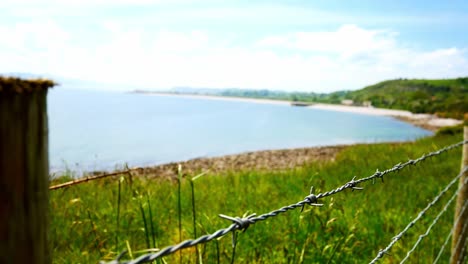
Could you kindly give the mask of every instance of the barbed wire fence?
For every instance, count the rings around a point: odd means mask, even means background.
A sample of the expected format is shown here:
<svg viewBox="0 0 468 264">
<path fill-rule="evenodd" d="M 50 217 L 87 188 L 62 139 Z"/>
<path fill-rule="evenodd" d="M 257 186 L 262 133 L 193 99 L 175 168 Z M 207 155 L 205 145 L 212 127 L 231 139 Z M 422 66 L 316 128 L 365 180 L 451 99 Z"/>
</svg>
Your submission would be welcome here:
<svg viewBox="0 0 468 264">
<path fill-rule="evenodd" d="M 450 238 L 453 234 L 455 228 L 453 226 L 441 247 L 437 256 L 433 263 L 434 264 L 436 264 L 442 255 L 448 242 Z M 455 221 L 454 226 L 458 224 L 462 217 L 465 211 L 468 206 L 468 201 L 466 201 L 462 210 L 461 210 L 459 215 Z M 457 242 L 458 244 L 458 241 Z"/>
<path fill-rule="evenodd" d="M 418 222 L 425 214 L 429 209 L 435 205 L 438 201 L 459 179 L 468 169 L 468 167 L 464 167 L 464 169 L 444 188 L 425 208 L 418 214 L 416 218 L 411 221 L 400 233 L 395 236 L 387 247 L 379 251 L 378 255 L 369 263 L 373 264 L 375 263 L 386 254 L 388 254 L 388 251 L 402 238 L 404 234 Z M 409 252 L 408 250 L 407 256 L 403 259 L 401 263 L 405 262 L 409 256 L 414 250 L 414 246 Z M 448 206 L 451 201 L 457 196 L 462 186 L 455 192 L 452 198 L 446 206 Z M 445 211 L 444 209 L 439 213 L 443 213 Z M 416 247 L 420 240 L 418 240 L 416 245 Z M 466 180 L 465 182 L 464 184 L 466 184 Z"/>
<path fill-rule="evenodd" d="M 429 235 L 430 232 L 440 219 L 443 214 L 446 213 L 447 209 L 449 206 L 454 200 L 459 193 L 460 189 L 450 198 L 450 199 L 439 213 L 433 220 L 431 224 L 427 229 L 425 233 L 421 234 L 418 239 L 413 246 L 409 252 L 408 250 L 406 257 L 400 263 L 404 263 L 416 249 L 419 244 L 422 240 L 424 238 Z M 459 218 L 458 216 L 456 222 L 457 224 L 468 205 L 468 200 L 464 205 L 461 212 L 460 213 Z M 442 247 L 444 248 L 441 248 L 440 255 L 441 255 L 445 246 Z M 451 235 L 453 232 L 452 230 L 449 234 Z M 437 263 L 437 260 L 435 260 L 434 263 Z M 450 236 L 447 237 L 450 238 Z"/>
<path fill-rule="evenodd" d="M 301 208 L 301 213 L 306 205 L 318 207 L 323 205 L 319 200 L 323 198 L 335 195 L 348 189 L 355 190 L 363 190 L 364 188 L 357 185 L 369 181 L 375 183 L 376 179 L 380 179 L 383 184 L 385 175 L 399 171 L 405 168 L 422 162 L 430 158 L 464 145 L 468 143 L 468 139 L 459 142 L 429 153 L 423 155 L 416 159 L 410 159 L 403 163 L 399 163 L 388 169 L 383 171 L 378 170 L 370 176 L 362 178 L 356 180 L 356 176 L 346 183 L 334 189 L 322 193 L 314 194 L 312 185 L 309 194 L 302 200 L 296 203 L 288 205 L 261 215 L 253 214 L 241 217 L 233 217 L 219 214 L 219 217 L 231 221 L 231 225 L 227 227 L 206 235 L 201 236 L 195 239 L 186 240 L 178 244 L 166 247 L 154 253 L 145 254 L 135 259 L 126 261 L 121 259 L 125 256 L 126 250 L 118 255 L 115 260 L 108 262 L 102 261 L 99 263 L 118 264 L 133 264 L 148 263 L 183 249 L 205 243 L 232 233 L 233 250 L 235 251 L 237 235 L 236 231 L 246 231 L 249 226 L 295 209 Z M 445 193 L 460 179 L 464 177 L 465 179 L 447 203 L 435 218 L 424 234 L 420 235 L 418 239 L 401 263 L 404 263 L 414 251 L 424 237 L 427 236 L 432 228 L 446 211 L 449 206 L 458 195 L 463 187 L 468 184 L 465 175 L 468 170 L 468 166 L 464 166 L 459 174 L 449 182 L 449 183 L 399 234 L 395 236 L 387 247 L 380 250 L 375 258 L 368 263 L 375 263 L 380 259 L 389 254 L 390 249 L 402 238 L 404 234 L 420 220 L 430 208 L 434 206 Z M 442 246 L 434 263 L 439 259 L 450 237 L 455 232 L 453 227 L 446 240 Z M 456 244 L 456 250 L 461 246 L 466 248 L 468 239 L 464 239 L 462 235 L 459 238 Z M 461 216 L 465 214 L 468 202 L 465 202 L 461 212 L 455 222 L 463 221 Z M 467 232 L 468 220 L 463 227 L 462 234 Z M 148 252 L 153 251 L 156 249 L 148 250 Z M 458 261 L 462 263 L 463 259 Z"/>
</svg>

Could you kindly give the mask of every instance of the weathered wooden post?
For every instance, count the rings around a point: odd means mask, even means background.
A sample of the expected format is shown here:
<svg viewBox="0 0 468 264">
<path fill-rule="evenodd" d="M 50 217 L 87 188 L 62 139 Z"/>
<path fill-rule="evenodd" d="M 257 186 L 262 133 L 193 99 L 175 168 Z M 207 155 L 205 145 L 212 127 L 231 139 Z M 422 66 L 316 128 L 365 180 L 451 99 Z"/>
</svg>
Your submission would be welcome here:
<svg viewBox="0 0 468 264">
<path fill-rule="evenodd" d="M 463 259 L 466 257 L 467 253 L 465 249 L 466 245 L 465 243 L 468 236 L 468 229 L 463 230 L 465 225 L 468 221 L 468 210 L 465 209 L 461 217 L 460 214 L 465 203 L 468 199 L 468 184 L 464 184 L 468 177 L 468 172 L 466 171 L 461 177 L 459 183 L 461 188 L 457 198 L 457 201 L 455 215 L 455 221 L 459 218 L 459 221 L 455 222 L 453 237 L 452 238 L 452 250 L 450 263 L 453 264 L 458 263 L 462 263 Z M 461 169 L 463 170 L 465 166 L 468 166 L 468 144 L 464 144 L 463 148 L 462 157 Z M 468 126 L 464 126 L 464 141 L 468 140 Z"/>
<path fill-rule="evenodd" d="M 48 88 L 54 86 L 54 82 L 47 80 L 23 80 L 18 78 L 0 77 L 0 263 L 51 263 L 51 257 L 48 247 L 48 213 L 49 208 L 48 191 L 48 130 L 46 97 Z"/>
</svg>

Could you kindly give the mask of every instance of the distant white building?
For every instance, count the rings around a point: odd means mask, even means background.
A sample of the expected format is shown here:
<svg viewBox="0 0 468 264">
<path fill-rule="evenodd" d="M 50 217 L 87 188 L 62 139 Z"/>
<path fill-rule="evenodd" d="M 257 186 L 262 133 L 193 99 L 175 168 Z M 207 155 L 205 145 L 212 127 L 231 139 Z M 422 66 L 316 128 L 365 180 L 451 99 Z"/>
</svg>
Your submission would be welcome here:
<svg viewBox="0 0 468 264">
<path fill-rule="evenodd" d="M 372 102 L 370 101 L 364 101 L 362 104 L 362 106 L 367 107 L 373 107 L 372 104 Z"/>
<path fill-rule="evenodd" d="M 353 100 L 345 99 L 346 100 L 342 100 L 341 103 L 343 105 L 345 105 L 350 106 L 354 104 L 354 101 Z"/>
</svg>

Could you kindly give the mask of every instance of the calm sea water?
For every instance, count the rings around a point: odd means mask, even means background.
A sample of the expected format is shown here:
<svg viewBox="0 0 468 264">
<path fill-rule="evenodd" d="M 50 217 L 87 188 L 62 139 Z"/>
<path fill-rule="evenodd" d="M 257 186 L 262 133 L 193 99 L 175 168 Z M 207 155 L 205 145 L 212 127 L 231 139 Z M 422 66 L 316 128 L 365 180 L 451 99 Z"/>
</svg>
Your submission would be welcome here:
<svg viewBox="0 0 468 264">
<path fill-rule="evenodd" d="M 78 90 L 71 90 L 59 87 L 50 91 L 48 97 L 50 156 L 51 171 L 60 171 L 67 168 L 76 171 L 86 171 L 112 169 L 127 163 L 131 166 L 138 166 L 158 164 L 195 158 L 217 156 L 258 150 L 291 148 L 364 142 L 401 141 L 410 140 L 429 135 L 432 133 L 391 118 L 329 111 L 283 105 L 199 99 L 165 96 L 151 96 L 139 94 Z"/>
</svg>

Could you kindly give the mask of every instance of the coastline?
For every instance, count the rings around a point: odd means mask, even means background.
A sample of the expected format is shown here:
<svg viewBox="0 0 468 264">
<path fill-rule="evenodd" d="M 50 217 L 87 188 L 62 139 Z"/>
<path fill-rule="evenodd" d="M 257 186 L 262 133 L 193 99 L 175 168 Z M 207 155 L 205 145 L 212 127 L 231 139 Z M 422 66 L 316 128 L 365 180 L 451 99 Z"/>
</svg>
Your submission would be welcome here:
<svg viewBox="0 0 468 264">
<path fill-rule="evenodd" d="M 334 104 L 312 103 L 310 105 L 304 106 L 297 106 L 323 110 L 369 115 L 380 116 L 389 116 L 411 124 L 434 132 L 443 127 L 454 126 L 463 123 L 463 121 L 449 118 L 441 118 L 431 114 L 417 114 L 404 110 L 400 110 L 380 108 L 359 106 L 351 106 Z M 219 100 L 267 104 L 292 105 L 292 101 L 283 100 L 263 99 L 238 97 L 234 97 L 211 95 L 185 94 L 180 94 L 160 92 L 145 92 L 140 94 L 152 96 L 173 96 L 186 98 L 210 100 Z"/>
<path fill-rule="evenodd" d="M 431 114 L 416 114 L 409 111 L 403 110 L 388 109 L 380 108 L 357 106 L 347 106 L 341 105 L 323 104 L 319 103 L 307 107 L 313 108 L 332 111 L 336 111 L 353 113 L 370 115 L 381 116 L 389 116 L 397 119 L 428 130 L 435 132 L 441 128 L 446 127 L 455 126 L 463 123 L 463 121 L 455 119 L 449 118 L 441 118 Z"/>
<path fill-rule="evenodd" d="M 291 103 L 290 101 L 282 100 L 265 99 L 261 99 L 241 97 L 234 97 L 224 96 L 210 95 L 188 94 L 164 93 L 166 92 L 147 92 L 143 93 L 138 93 L 140 94 L 152 96 L 173 96 L 185 98 L 197 99 L 214 100 L 244 102 L 246 102 L 262 104 L 273 104 L 286 105 L 290 105 Z"/>
<path fill-rule="evenodd" d="M 337 145 L 275 150 L 267 150 L 241 153 L 237 154 L 205 158 L 198 158 L 176 162 L 132 168 L 134 176 L 143 176 L 148 178 L 177 179 L 177 167 L 181 164 L 183 173 L 193 176 L 206 171 L 213 173 L 225 173 L 231 171 L 246 171 L 250 170 L 273 171 L 281 171 L 303 166 L 305 164 L 312 162 L 334 162 L 336 155 L 347 147 L 360 144 L 351 144 L 349 145 Z M 415 114 L 408 111 L 367 107 L 338 105 L 317 103 L 312 105 L 300 106 L 315 109 L 353 113 L 369 115 L 388 116 L 401 120 L 434 132 L 443 127 L 456 125 L 463 122 L 459 120 L 440 118 L 427 114 Z M 291 101 L 217 96 L 162 93 L 141 93 L 145 95 L 156 96 L 175 96 L 179 97 L 200 99 L 234 101 L 267 104 L 272 104 L 291 105 Z M 83 175 L 79 178 L 96 175 L 109 173 L 106 171 L 95 171 Z M 386 142 L 390 144 L 399 144 L 394 142 Z"/>
<path fill-rule="evenodd" d="M 216 157 L 191 159 L 186 161 L 176 162 L 152 166 L 132 168 L 134 176 L 141 176 L 152 179 L 156 178 L 161 179 L 177 179 L 179 164 L 184 175 L 195 176 L 204 172 L 221 174 L 233 171 L 246 171 L 250 170 L 263 171 L 279 171 L 291 169 L 303 166 L 308 163 L 313 162 L 333 162 L 339 152 L 352 145 L 337 145 L 333 146 L 327 146 L 289 149 L 257 151 Z"/>
</svg>

